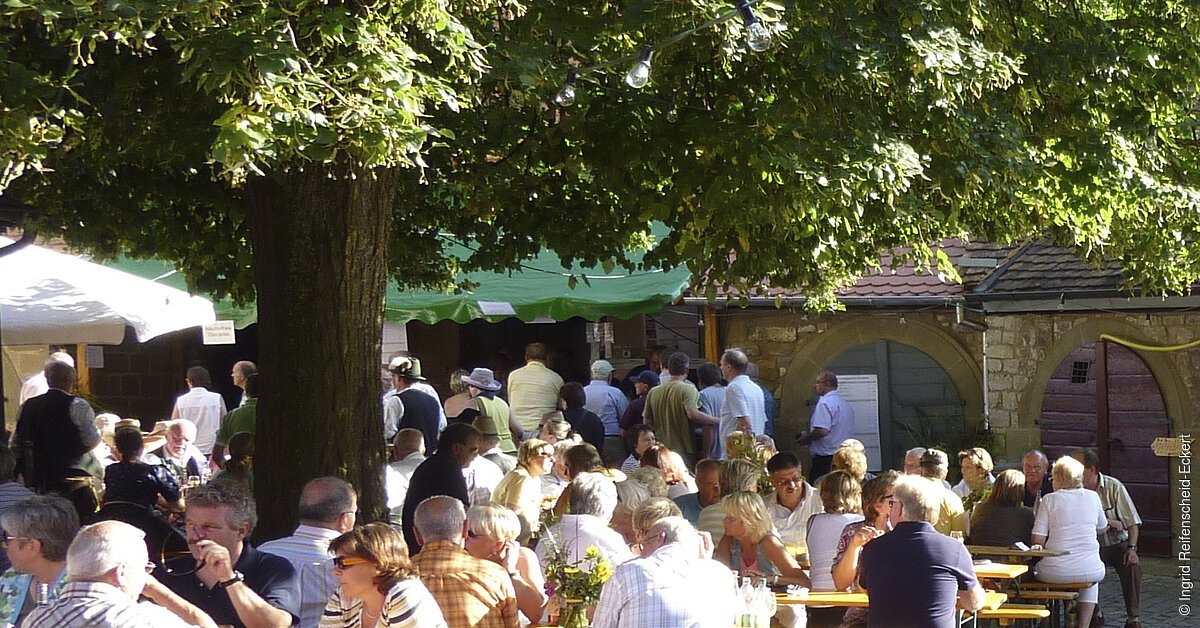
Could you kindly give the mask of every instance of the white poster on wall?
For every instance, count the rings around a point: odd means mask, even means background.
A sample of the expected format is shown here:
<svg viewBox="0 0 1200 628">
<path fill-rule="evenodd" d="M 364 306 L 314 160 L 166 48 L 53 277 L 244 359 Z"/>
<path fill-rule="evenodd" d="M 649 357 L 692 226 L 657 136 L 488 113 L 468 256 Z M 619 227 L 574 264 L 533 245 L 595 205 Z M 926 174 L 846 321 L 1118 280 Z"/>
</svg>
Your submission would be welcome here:
<svg viewBox="0 0 1200 628">
<path fill-rule="evenodd" d="M 879 417 L 879 396 L 877 375 L 873 374 L 864 375 L 838 375 L 838 390 L 841 396 L 853 409 L 855 417 L 855 438 L 863 442 L 866 449 L 869 469 L 874 472 L 882 469 Z"/>
</svg>

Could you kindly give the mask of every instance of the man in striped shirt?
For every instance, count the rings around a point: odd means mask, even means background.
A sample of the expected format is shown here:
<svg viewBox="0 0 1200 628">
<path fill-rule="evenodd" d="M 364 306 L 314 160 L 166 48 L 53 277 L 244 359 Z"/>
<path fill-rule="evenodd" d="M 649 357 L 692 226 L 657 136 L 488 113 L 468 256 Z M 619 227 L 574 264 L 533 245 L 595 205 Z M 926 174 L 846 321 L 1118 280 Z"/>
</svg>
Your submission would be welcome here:
<svg viewBox="0 0 1200 628">
<path fill-rule="evenodd" d="M 180 628 L 193 625 L 216 626 L 212 619 L 191 605 L 172 595 L 161 585 L 150 587 L 148 555 L 142 532 L 124 522 L 106 521 L 83 528 L 69 547 L 66 558 L 69 581 L 53 603 L 33 609 L 22 625 L 32 628 L 58 628 L 66 626 L 93 626 L 111 628 Z M 149 602 L 137 603 L 137 599 L 144 589 L 149 597 L 159 599 L 171 606 L 171 610 Z"/>
</svg>

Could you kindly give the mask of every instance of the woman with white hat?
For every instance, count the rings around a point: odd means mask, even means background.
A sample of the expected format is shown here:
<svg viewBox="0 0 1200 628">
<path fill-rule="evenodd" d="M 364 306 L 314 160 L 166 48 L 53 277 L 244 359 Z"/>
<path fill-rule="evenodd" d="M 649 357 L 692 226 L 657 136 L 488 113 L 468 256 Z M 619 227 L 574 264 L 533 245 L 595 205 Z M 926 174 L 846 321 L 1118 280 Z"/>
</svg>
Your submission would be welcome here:
<svg viewBox="0 0 1200 628">
<path fill-rule="evenodd" d="M 512 417 L 508 404 L 495 394 L 503 385 L 495 378 L 492 370 L 485 368 L 476 368 L 468 375 L 462 376 L 463 383 L 467 384 L 471 396 L 475 402 L 480 414 L 489 418 L 495 423 L 496 433 L 500 439 L 499 448 L 504 453 L 515 454 L 517 449 L 512 437 L 512 431 L 510 424 Z"/>
</svg>

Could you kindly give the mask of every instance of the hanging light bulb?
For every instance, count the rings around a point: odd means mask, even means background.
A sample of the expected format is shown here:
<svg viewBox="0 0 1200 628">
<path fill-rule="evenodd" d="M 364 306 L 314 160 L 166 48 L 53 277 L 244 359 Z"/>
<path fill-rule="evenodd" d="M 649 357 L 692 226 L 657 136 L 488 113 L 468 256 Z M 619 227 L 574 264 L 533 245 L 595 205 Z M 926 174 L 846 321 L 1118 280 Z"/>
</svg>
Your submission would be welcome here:
<svg viewBox="0 0 1200 628">
<path fill-rule="evenodd" d="M 641 89 L 648 83 L 650 75 L 651 65 L 651 59 L 653 51 L 650 45 L 644 46 L 638 59 L 626 74 L 625 80 L 628 85 L 636 89 Z"/>
<path fill-rule="evenodd" d="M 554 98 L 555 104 L 560 107 L 570 107 L 575 103 L 576 97 L 575 85 L 577 77 L 576 71 L 572 69 L 568 73 L 567 77 L 562 87 Z"/>
<path fill-rule="evenodd" d="M 738 0 L 737 8 L 742 17 L 743 22 L 746 29 L 746 44 L 752 51 L 761 52 L 766 50 L 772 45 L 772 34 L 759 17 L 754 14 L 748 0 Z"/>
</svg>

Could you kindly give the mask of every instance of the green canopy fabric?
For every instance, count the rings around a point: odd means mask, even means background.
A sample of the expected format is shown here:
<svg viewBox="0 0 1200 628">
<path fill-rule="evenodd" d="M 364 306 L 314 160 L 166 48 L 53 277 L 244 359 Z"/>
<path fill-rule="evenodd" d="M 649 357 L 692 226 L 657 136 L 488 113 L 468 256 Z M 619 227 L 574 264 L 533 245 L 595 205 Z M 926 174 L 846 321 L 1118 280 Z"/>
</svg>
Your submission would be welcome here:
<svg viewBox="0 0 1200 628">
<path fill-rule="evenodd" d="M 507 273 L 467 273 L 462 277 L 478 284 L 475 290 L 460 294 L 423 290 L 401 290 L 395 282 L 389 282 L 385 307 L 385 319 L 402 323 L 415 320 L 431 324 L 447 319 L 461 324 L 478 318 L 494 322 L 513 317 L 526 321 L 562 321 L 575 316 L 594 321 L 606 316 L 626 318 L 660 311 L 679 296 L 691 280 L 690 272 L 684 267 L 663 271 L 655 270 L 626 273 L 620 270 L 606 274 L 602 269 L 576 266 L 569 270 L 563 268 L 560 259 L 552 252 L 544 252 Z M 139 260 L 121 258 L 105 265 L 186 291 L 185 278 L 171 264 L 158 260 Z M 238 329 L 258 321 L 254 303 L 239 307 L 227 299 L 214 302 L 218 320 L 233 320 Z M 573 272 L 579 280 L 573 289 L 568 284 L 568 276 Z"/>
</svg>

